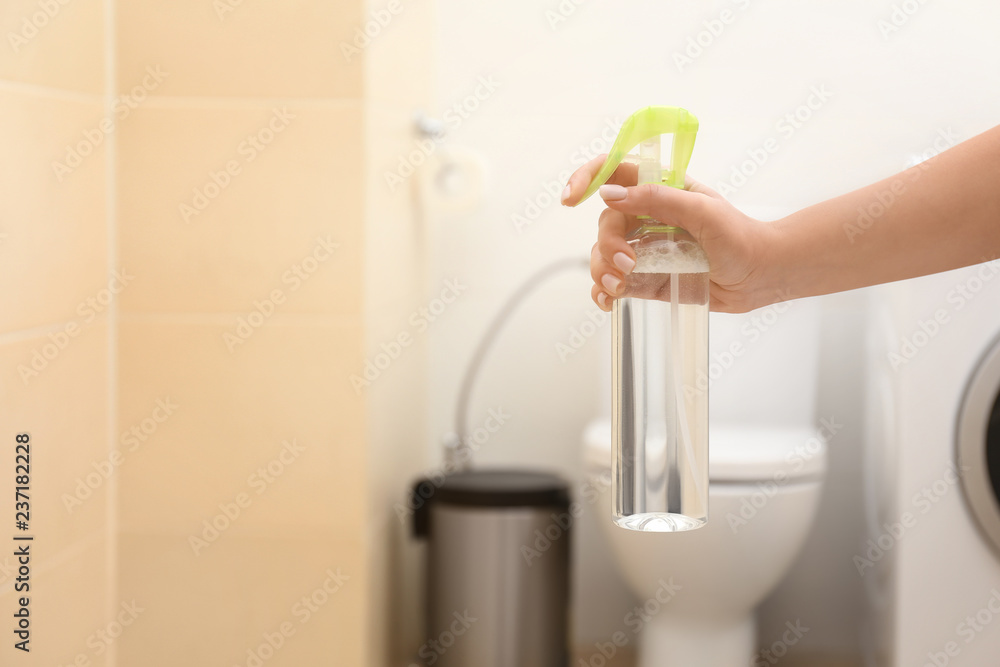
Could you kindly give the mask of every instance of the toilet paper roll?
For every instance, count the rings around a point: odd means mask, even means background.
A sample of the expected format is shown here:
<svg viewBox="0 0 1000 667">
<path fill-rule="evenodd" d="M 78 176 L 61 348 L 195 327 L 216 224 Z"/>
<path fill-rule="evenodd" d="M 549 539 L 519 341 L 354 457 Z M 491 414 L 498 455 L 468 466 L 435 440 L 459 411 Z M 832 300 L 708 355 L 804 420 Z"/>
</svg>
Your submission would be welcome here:
<svg viewBox="0 0 1000 667">
<path fill-rule="evenodd" d="M 434 213 L 460 214 L 470 212 L 480 206 L 486 189 L 486 165 L 482 157 L 474 151 L 458 147 L 442 147 L 430 156 L 421 174 L 421 196 L 428 211 Z"/>
</svg>

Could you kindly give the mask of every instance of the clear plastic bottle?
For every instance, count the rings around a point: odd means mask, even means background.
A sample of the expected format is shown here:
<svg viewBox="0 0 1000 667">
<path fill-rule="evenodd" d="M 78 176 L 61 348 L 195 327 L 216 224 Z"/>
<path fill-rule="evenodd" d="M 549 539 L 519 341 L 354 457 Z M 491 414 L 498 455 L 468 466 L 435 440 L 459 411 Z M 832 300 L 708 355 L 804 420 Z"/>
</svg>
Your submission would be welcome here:
<svg viewBox="0 0 1000 667">
<path fill-rule="evenodd" d="M 703 526 L 708 515 L 708 394 L 696 381 L 707 367 L 709 281 L 707 256 L 686 231 L 647 220 L 629 240 L 637 255 L 636 269 L 626 278 L 624 293 L 612 303 L 613 386 L 612 393 L 613 455 L 613 520 L 620 526 L 634 530 L 665 532 L 687 530 Z"/>
<path fill-rule="evenodd" d="M 628 240 L 636 254 L 636 265 L 625 281 L 623 294 L 613 301 L 613 388 L 612 393 L 613 471 L 613 519 L 619 526 L 638 531 L 672 532 L 699 528 L 708 518 L 708 391 L 698 380 L 707 376 L 708 347 L 709 267 L 706 255 L 693 238 L 682 229 L 646 218 Z M 639 145 L 638 183 L 682 188 L 698 128 L 698 120 L 684 108 L 655 106 L 641 109 L 625 120 L 604 164 L 594 177 L 580 201 L 584 201 L 612 176 L 629 150 Z M 672 136 L 670 163 L 665 169 L 661 163 L 660 136 Z"/>
</svg>

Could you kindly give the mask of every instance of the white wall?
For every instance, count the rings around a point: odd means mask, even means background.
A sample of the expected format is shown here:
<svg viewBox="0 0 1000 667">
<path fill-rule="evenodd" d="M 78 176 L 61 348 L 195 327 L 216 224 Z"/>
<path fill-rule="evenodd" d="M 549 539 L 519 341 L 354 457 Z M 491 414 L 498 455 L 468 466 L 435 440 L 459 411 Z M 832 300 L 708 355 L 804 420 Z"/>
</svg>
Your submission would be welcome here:
<svg viewBox="0 0 1000 667">
<path fill-rule="evenodd" d="M 436 98 L 430 114 L 457 120 L 453 106 L 475 92 L 481 76 L 494 79 L 497 89 L 468 104 L 468 117 L 450 127 L 434 158 L 462 163 L 453 174 L 483 173 L 484 191 L 471 203 L 428 202 L 428 298 L 441 289 L 444 279 L 456 278 L 468 288 L 425 333 L 431 350 L 427 446 L 435 458 L 441 435 L 452 428 L 456 389 L 474 344 L 502 301 L 526 277 L 556 257 L 587 257 L 594 239 L 599 201 L 570 211 L 545 195 L 547 183 L 557 195 L 567 174 L 584 160 L 580 148 L 594 141 L 594 154 L 606 149 L 619 121 L 649 103 L 684 106 L 697 114 L 702 124 L 689 173 L 715 187 L 731 177 L 732 170 L 773 137 L 778 148 L 731 198 L 739 207 L 801 207 L 898 171 L 948 129 L 965 139 L 995 123 L 998 13 L 996 6 L 968 1 L 919 5 L 896 32 L 883 36 L 877 22 L 892 19 L 893 2 L 850 0 L 796 3 L 759 0 L 699 2 L 533 2 L 479 3 L 439 0 L 437 21 Z M 609 351 L 596 336 L 563 362 L 556 348 L 597 309 L 589 302 L 589 275 L 580 271 L 552 280 L 527 301 L 507 327 L 484 368 L 472 402 L 470 424 L 480 423 L 489 407 L 501 406 L 512 415 L 510 423 L 482 447 L 480 462 L 542 465 L 581 480 L 580 432 L 602 408 L 599 364 Z M 835 416 L 846 424 L 831 444 L 830 473 L 816 528 L 789 579 L 765 605 L 760 633 L 764 641 L 797 616 L 812 626 L 804 645 L 848 653 L 857 649 L 863 591 L 849 560 L 863 534 L 860 476 L 860 348 L 865 316 L 859 293 L 828 299 L 820 344 L 825 374 L 816 412 Z M 603 639 L 633 604 L 616 579 L 590 517 L 585 517 L 579 534 L 575 621 L 579 643 Z M 725 11 L 730 20 L 693 61 L 680 70 L 673 58 Z M 426 166 L 414 177 L 418 185 L 433 189 L 438 167 Z M 813 96 L 814 110 L 799 109 L 817 90 L 829 91 L 825 102 Z M 795 126 L 782 118 L 797 111 L 808 118 Z M 519 229 L 511 219 L 516 213 L 532 223 Z M 569 15 L 553 26 L 550 21 L 561 8 Z"/>
</svg>

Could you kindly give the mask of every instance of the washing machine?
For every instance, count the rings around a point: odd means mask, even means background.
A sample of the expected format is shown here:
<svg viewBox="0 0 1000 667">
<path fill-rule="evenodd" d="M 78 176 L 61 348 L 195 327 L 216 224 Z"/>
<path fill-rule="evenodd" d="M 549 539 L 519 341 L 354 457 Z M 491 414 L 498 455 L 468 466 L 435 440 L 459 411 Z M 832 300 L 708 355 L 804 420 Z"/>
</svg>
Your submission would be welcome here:
<svg viewBox="0 0 1000 667">
<path fill-rule="evenodd" d="M 868 594 L 868 618 L 864 627 L 867 664 L 873 667 L 992 667 L 1000 662 L 1000 383 L 1000 259 L 967 268 L 871 288 L 865 409 L 866 441 L 865 487 L 867 535 L 853 559 Z"/>
</svg>

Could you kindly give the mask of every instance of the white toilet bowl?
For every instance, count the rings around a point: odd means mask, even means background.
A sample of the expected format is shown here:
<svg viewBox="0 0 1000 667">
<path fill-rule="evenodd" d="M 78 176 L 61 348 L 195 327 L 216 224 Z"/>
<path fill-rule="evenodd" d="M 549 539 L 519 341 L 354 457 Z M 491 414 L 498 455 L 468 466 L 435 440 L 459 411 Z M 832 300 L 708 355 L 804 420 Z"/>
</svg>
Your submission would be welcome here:
<svg viewBox="0 0 1000 667">
<path fill-rule="evenodd" d="M 710 432 L 710 496 L 708 524 L 697 530 L 675 533 L 645 533 L 620 528 L 611 520 L 611 431 L 608 419 L 592 423 L 584 434 L 588 473 L 600 480 L 601 497 L 597 515 L 621 574 L 644 609 L 638 643 L 639 667 L 743 667 L 750 664 L 756 649 L 755 608 L 782 579 L 802 545 L 812 523 L 826 468 L 826 445 L 817 431 L 804 428 L 713 428 Z"/>
</svg>

